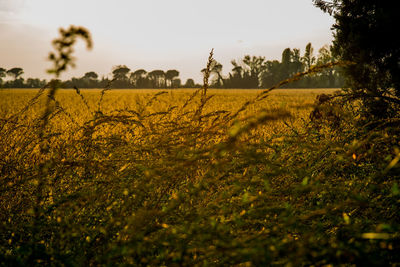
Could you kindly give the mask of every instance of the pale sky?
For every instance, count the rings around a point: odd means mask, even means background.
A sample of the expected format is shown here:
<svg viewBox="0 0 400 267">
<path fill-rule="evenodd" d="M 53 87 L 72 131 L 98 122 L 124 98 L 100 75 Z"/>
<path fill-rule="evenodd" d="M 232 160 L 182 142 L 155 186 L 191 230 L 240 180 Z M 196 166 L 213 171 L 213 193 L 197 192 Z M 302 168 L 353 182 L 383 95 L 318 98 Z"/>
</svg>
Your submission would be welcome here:
<svg viewBox="0 0 400 267">
<path fill-rule="evenodd" d="M 133 71 L 140 68 L 150 71 L 156 69 L 176 69 L 180 71 L 180 77 L 183 83 L 189 78 L 194 78 L 197 83 L 201 81 L 200 69 L 204 68 L 210 50 L 214 47 L 214 58 L 223 65 L 223 73 L 227 74 L 232 68 L 230 60 L 239 59 L 246 55 L 264 56 L 268 59 L 280 59 L 282 51 L 287 47 L 300 48 L 302 54 L 307 43 L 311 41 L 316 53 L 324 44 L 330 44 L 332 39 L 331 27 L 334 21 L 331 17 L 312 5 L 312 0 L 141 0 L 0 0 L 0 67 L 7 69 L 14 67 L 22 67 L 25 73 L 23 77 L 32 77 L 49 78 L 45 71 L 50 65 L 46 58 L 51 48 L 51 40 L 58 36 L 58 28 L 72 25 L 83 26 L 90 30 L 95 45 L 91 51 L 87 51 L 81 42 L 77 49 L 77 67 L 68 71 L 62 78 L 81 77 L 85 72 L 94 71 L 100 75 L 109 75 L 113 66 L 125 64 Z"/>
</svg>

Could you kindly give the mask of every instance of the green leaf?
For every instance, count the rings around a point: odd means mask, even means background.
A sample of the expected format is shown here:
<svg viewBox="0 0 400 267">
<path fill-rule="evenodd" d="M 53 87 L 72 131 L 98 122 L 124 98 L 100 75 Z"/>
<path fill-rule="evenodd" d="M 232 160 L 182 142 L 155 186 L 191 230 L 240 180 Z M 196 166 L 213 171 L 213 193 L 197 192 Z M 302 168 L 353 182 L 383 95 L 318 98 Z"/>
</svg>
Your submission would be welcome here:
<svg viewBox="0 0 400 267">
<path fill-rule="evenodd" d="M 393 197 L 394 196 L 396 196 L 400 194 L 400 191 L 397 183 L 394 183 L 391 189 Z"/>
</svg>

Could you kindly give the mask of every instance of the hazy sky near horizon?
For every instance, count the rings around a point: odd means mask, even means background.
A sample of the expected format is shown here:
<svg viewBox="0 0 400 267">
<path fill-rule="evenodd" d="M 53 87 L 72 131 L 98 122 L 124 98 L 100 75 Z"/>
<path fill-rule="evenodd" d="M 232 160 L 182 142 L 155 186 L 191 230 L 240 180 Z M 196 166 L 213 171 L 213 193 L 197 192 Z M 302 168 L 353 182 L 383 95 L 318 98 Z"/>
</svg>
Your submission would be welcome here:
<svg viewBox="0 0 400 267">
<path fill-rule="evenodd" d="M 91 51 L 85 50 L 82 41 L 76 50 L 77 66 L 61 78 L 80 77 L 86 72 L 94 71 L 101 75 L 109 75 L 113 66 L 123 64 L 128 66 L 132 71 L 141 68 L 150 71 L 156 69 L 178 69 L 183 83 L 188 78 L 193 78 L 198 82 L 202 81 L 200 71 L 205 65 L 210 49 L 214 48 L 214 58 L 223 64 L 223 73 L 227 74 L 231 69 L 230 60 L 242 58 L 246 54 L 264 56 L 268 59 L 280 59 L 282 51 L 287 47 L 301 49 L 302 54 L 308 41 L 312 43 L 316 54 L 320 47 L 331 42 L 332 38 L 331 27 L 334 21 L 331 17 L 312 5 L 312 0 L 249 0 L 245 1 L 233 0 L 64 0 L 0 0 L 0 67 L 7 69 L 14 67 L 22 67 L 25 73 L 23 77 L 50 78 L 44 71 L 52 65 L 46 60 L 48 53 L 52 50 L 51 40 L 58 36 L 58 29 L 62 27 L 66 28 L 70 25 L 83 26 L 90 30 L 95 45 Z"/>
</svg>

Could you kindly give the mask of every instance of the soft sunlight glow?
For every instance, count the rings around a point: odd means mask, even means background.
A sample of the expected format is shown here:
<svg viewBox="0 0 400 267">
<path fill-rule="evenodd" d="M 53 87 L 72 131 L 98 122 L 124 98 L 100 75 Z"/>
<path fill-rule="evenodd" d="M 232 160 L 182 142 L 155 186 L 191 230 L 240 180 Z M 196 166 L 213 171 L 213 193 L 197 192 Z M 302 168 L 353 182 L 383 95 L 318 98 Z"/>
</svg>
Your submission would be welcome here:
<svg viewBox="0 0 400 267">
<path fill-rule="evenodd" d="M 0 29 L 3 35 L 0 39 L 4 43 L 0 45 L 3 68 L 18 65 L 24 68 L 26 75 L 43 76 L 46 63 L 45 58 L 50 48 L 50 40 L 57 36 L 58 27 L 67 27 L 72 24 L 86 27 L 92 32 L 94 43 L 94 49 L 89 55 L 85 52 L 79 52 L 78 68 L 69 73 L 80 77 L 85 71 L 93 70 L 107 75 L 113 65 L 125 64 L 132 68 L 161 69 L 174 68 L 180 70 L 182 79 L 192 77 L 200 82 L 200 71 L 203 67 L 210 48 L 215 48 L 215 58 L 223 64 L 225 74 L 231 69 L 230 61 L 246 54 L 265 56 L 269 59 L 279 59 L 284 48 L 288 47 L 304 49 L 306 43 L 312 42 L 317 51 L 319 47 L 330 42 L 331 38 L 330 28 L 334 20 L 313 6 L 311 0 L 294 0 L 276 1 L 254 0 L 249 1 L 227 0 L 169 0 L 149 0 L 145 1 L 125 0 L 1 0 L 0 5 Z"/>
</svg>

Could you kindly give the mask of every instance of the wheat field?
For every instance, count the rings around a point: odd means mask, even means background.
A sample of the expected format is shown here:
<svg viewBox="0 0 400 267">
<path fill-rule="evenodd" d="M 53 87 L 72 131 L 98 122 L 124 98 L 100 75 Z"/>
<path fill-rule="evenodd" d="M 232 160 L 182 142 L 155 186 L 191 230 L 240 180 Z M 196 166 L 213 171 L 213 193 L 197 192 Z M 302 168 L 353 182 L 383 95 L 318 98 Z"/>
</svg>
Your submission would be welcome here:
<svg viewBox="0 0 400 267">
<path fill-rule="evenodd" d="M 162 111 L 167 109 L 172 106 L 178 106 L 183 104 L 195 90 L 191 89 L 160 90 L 158 89 L 140 89 L 130 90 L 117 89 L 106 92 L 102 101 L 101 106 L 102 111 L 106 113 L 118 110 L 133 110 L 142 105 L 153 96 L 158 93 L 164 93 L 157 99 L 157 103 L 149 107 L 152 111 Z M 270 93 L 266 99 L 249 106 L 240 116 L 242 118 L 255 115 L 262 109 L 270 110 L 272 112 L 275 110 L 285 110 L 291 113 L 291 117 L 290 122 L 294 123 L 299 122 L 299 119 L 306 119 L 313 107 L 317 95 L 322 94 L 333 94 L 338 89 L 276 89 Z M 84 89 L 79 91 L 85 100 L 82 100 L 81 96 L 71 89 L 59 89 L 57 93 L 56 98 L 67 112 L 72 115 L 77 122 L 84 122 L 94 114 L 90 113 L 98 108 L 98 104 L 101 97 L 101 89 Z M 204 108 L 204 112 L 211 112 L 219 110 L 234 112 L 246 102 L 255 98 L 262 90 L 234 89 L 210 89 L 207 94 L 213 96 Z M 38 91 L 35 89 L 2 89 L 0 92 L 0 118 L 4 119 L 21 110 Z M 46 96 L 44 93 L 35 105 L 30 108 L 26 118 L 34 118 L 43 113 L 45 106 Z M 190 105 L 194 106 L 198 103 L 194 101 Z M 59 123 L 62 128 L 62 123 L 68 123 L 64 121 Z"/>
</svg>

